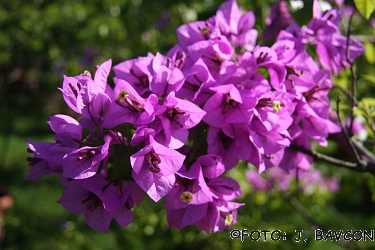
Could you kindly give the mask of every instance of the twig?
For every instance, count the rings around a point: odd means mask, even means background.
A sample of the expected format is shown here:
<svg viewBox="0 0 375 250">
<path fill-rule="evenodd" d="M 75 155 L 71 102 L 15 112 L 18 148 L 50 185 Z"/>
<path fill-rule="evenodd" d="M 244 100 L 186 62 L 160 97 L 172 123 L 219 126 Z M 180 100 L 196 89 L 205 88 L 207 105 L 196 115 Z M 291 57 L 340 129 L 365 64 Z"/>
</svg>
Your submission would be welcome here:
<svg viewBox="0 0 375 250">
<path fill-rule="evenodd" d="M 359 103 L 355 96 L 352 96 L 352 93 L 348 90 L 338 85 L 334 85 L 333 88 L 335 88 L 339 89 L 354 102 L 355 106 L 358 106 L 359 104 Z"/>
<path fill-rule="evenodd" d="M 350 17 L 348 27 L 347 34 L 347 38 L 346 57 L 347 61 L 350 65 L 351 77 L 351 96 L 354 97 L 356 97 L 356 76 L 354 70 L 354 64 L 350 57 L 350 51 L 349 47 L 350 43 L 350 33 L 351 29 L 352 19 L 354 15 L 354 9 Z M 354 113 L 354 101 L 352 97 L 351 99 L 351 107 L 350 120 L 349 133 L 351 137 L 353 135 L 353 131 Z"/>
<path fill-rule="evenodd" d="M 324 225 L 319 222 L 312 216 L 311 216 L 309 211 L 294 197 L 288 192 L 284 191 L 280 191 L 281 195 L 288 201 L 289 201 L 292 206 L 297 210 L 297 212 L 301 214 L 304 219 L 311 225 L 314 227 L 315 227 L 319 228 L 323 230 L 327 230 L 327 229 Z"/>
<path fill-rule="evenodd" d="M 294 197 L 289 193 L 285 191 L 280 191 L 281 195 L 288 201 L 290 202 L 290 203 L 298 213 L 300 213 L 303 218 L 313 227 L 318 228 L 324 231 L 328 230 L 328 228 L 327 227 L 316 220 L 305 207 L 302 203 L 298 202 L 300 201 Z M 334 241 L 338 244 L 346 249 L 357 249 L 357 248 L 345 241 Z"/>
<path fill-rule="evenodd" d="M 356 162 L 359 163 L 361 161 L 357 151 L 353 144 L 351 139 L 348 134 L 346 130 L 346 125 L 345 128 L 340 117 L 339 110 L 340 110 L 339 108 L 340 98 L 338 98 L 336 103 L 337 107 L 337 114 L 338 120 L 340 124 L 342 131 L 344 134 L 346 138 L 346 139 L 350 146 L 355 157 Z M 353 118 L 352 116 L 351 125 L 352 125 Z M 353 111 L 353 106 L 352 109 Z"/>
<path fill-rule="evenodd" d="M 368 172 L 375 176 L 375 157 L 372 152 L 371 152 L 353 137 L 352 136 L 351 141 L 352 145 L 355 147 L 361 159 L 360 163 L 355 166 L 354 169 L 350 168 L 352 169 L 350 170 L 355 170 L 363 172 Z M 337 144 L 346 154 L 352 158 L 355 158 L 353 151 L 343 132 L 338 132 L 340 133 L 330 134 L 328 139 L 332 140 L 337 143 Z"/>
<path fill-rule="evenodd" d="M 342 160 L 329 156 L 320 153 L 313 150 L 310 150 L 303 147 L 291 143 L 290 148 L 301 152 L 311 156 L 316 159 L 323 160 L 337 166 L 348 168 L 348 169 L 361 172 L 365 172 L 368 170 L 358 163 L 350 162 Z"/>
<path fill-rule="evenodd" d="M 344 215 L 330 202 L 329 201 L 326 205 L 327 210 L 331 215 L 333 217 L 345 228 L 349 228 L 353 229 L 355 228 L 348 218 Z"/>
</svg>

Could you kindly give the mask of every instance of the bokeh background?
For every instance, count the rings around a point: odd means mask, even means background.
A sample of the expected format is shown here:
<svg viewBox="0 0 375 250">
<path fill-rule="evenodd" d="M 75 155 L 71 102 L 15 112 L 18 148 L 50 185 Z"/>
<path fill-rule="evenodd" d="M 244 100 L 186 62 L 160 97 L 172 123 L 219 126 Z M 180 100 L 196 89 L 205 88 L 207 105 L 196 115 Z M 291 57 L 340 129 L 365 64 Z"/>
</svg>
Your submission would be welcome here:
<svg viewBox="0 0 375 250">
<path fill-rule="evenodd" d="M 76 75 L 86 70 L 94 71 L 95 66 L 112 57 L 113 64 L 136 57 L 158 52 L 165 53 L 177 42 L 175 31 L 181 24 L 197 20 L 204 20 L 214 15 L 218 6 L 224 1 L 212 0 L 161 0 L 137 0 L 0 0 L 0 187 L 7 190 L 14 198 L 14 206 L 6 211 L 3 223 L 5 234 L 0 249 L 17 250 L 28 249 L 179 249 L 345 249 L 346 247 L 331 241 L 315 241 L 313 233 L 317 227 L 297 212 L 290 197 L 286 197 L 276 189 L 256 192 L 245 178 L 246 164 L 241 164 L 227 175 L 238 180 L 245 193 L 237 200 L 247 204 L 239 209 L 238 223 L 233 228 L 255 230 L 280 230 L 288 235 L 286 240 L 272 241 L 230 240 L 229 231 L 208 235 L 194 227 L 188 227 L 181 230 L 169 229 L 162 201 L 156 204 L 146 196 L 140 207 L 134 209 L 135 222 L 123 229 L 113 221 L 108 234 L 97 233 L 84 224 L 84 216 L 72 215 L 56 202 L 61 196 L 63 188 L 56 177 L 46 177 L 34 182 L 24 181 L 29 169 L 26 159 L 28 155 L 25 140 L 44 141 L 53 141 L 53 134 L 46 123 L 50 116 L 59 113 L 77 117 L 65 104 L 58 88 L 62 83 L 62 75 Z M 321 162 L 316 162 L 313 167 L 339 181 L 340 189 L 335 193 L 317 188 L 308 193 L 299 191 L 294 183 L 289 191 L 291 195 L 320 223 L 333 230 L 375 230 L 375 203 L 371 200 L 375 185 L 374 176 L 353 172 Z M 357 12 L 353 18 L 352 33 L 365 36 L 367 54 L 357 60 L 358 90 L 359 97 L 372 97 L 375 92 L 375 70 L 374 27 Z M 246 10 L 253 10 L 257 18 L 256 27 L 261 35 L 266 26 L 265 20 L 269 13 L 271 4 L 277 2 L 269 0 L 262 1 L 238 0 L 238 4 Z M 291 12 L 300 25 L 306 24 L 311 17 L 311 1 L 305 1 L 305 8 Z M 375 243 L 370 241 L 348 242 L 355 249 L 375 249 Z M 316 148 L 321 151 L 340 158 L 346 157 L 331 142 L 328 148 Z M 347 71 L 341 73 L 334 82 L 348 88 L 350 75 Z M 294 242 L 295 230 L 303 230 L 307 242 Z M 353 10 L 353 2 L 345 1 L 344 14 Z M 340 92 L 332 91 L 332 100 L 338 96 Z M 348 21 L 348 14 L 344 18 L 344 23 Z"/>
</svg>

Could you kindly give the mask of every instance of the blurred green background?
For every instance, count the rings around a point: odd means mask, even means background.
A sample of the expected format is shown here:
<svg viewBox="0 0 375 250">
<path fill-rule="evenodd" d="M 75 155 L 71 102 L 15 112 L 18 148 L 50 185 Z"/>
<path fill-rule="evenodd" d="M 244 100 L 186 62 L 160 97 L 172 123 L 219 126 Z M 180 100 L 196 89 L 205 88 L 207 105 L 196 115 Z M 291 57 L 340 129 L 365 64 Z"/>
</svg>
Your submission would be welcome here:
<svg viewBox="0 0 375 250">
<path fill-rule="evenodd" d="M 188 227 L 181 230 L 169 229 L 162 201 L 156 204 L 146 197 L 141 206 L 134 209 L 135 221 L 126 228 L 120 228 L 114 221 L 108 234 L 97 233 L 84 224 L 84 216 L 72 215 L 56 202 L 60 197 L 63 190 L 56 177 L 46 177 L 34 182 L 24 181 L 29 169 L 26 159 L 28 157 L 26 139 L 37 141 L 53 141 L 53 134 L 46 123 L 50 116 L 59 113 L 77 117 L 65 104 L 58 88 L 62 83 L 62 75 L 76 75 L 86 70 L 93 71 L 95 66 L 112 57 L 114 65 L 125 60 L 159 51 L 163 54 L 177 42 L 175 32 L 176 28 L 187 22 L 206 19 L 214 15 L 218 6 L 224 1 L 212 0 L 168 0 L 164 1 L 142 0 L 77 0 L 73 1 L 31 0 L 0 0 L 0 186 L 7 188 L 14 198 L 14 206 L 7 211 L 4 219 L 6 234 L 0 248 L 12 250 L 31 249 L 222 249 L 346 249 L 335 242 L 314 241 L 314 227 L 299 214 L 287 199 L 278 190 L 255 192 L 243 176 L 247 166 L 240 165 L 228 174 L 239 181 L 244 193 L 238 201 L 247 204 L 239 209 L 238 224 L 232 228 L 255 230 L 280 230 L 288 235 L 286 241 L 251 241 L 248 237 L 243 243 L 239 240 L 231 240 L 227 231 L 208 236 L 194 227 Z M 375 229 L 375 205 L 372 201 L 372 191 L 375 184 L 374 177 L 366 174 L 356 173 L 320 162 L 313 165 L 325 174 L 339 179 L 342 187 L 338 193 L 317 192 L 308 196 L 292 188 L 291 192 L 314 218 L 331 230 Z M 370 52 L 357 60 L 358 90 L 361 97 L 373 97 L 375 76 L 374 72 L 375 54 L 374 45 L 368 41 L 366 45 Z M 265 20 L 274 1 L 261 1 L 239 0 L 238 4 L 248 10 L 253 10 L 257 18 L 256 27 L 261 33 L 265 26 Z M 357 13 L 352 24 L 354 33 L 374 37 L 374 28 Z M 311 2 L 306 2 L 306 8 L 293 13 L 297 21 L 305 25 L 311 16 Z M 375 249 L 375 242 L 348 242 L 355 249 Z M 337 83 L 345 87 L 349 86 L 349 75 L 347 70 L 338 76 Z M 307 242 L 296 242 L 292 239 L 297 235 L 294 230 L 304 230 L 304 237 L 308 238 Z M 333 144 L 326 149 L 319 149 L 339 157 L 343 157 Z M 336 91 L 332 93 L 333 98 L 340 94 Z"/>
</svg>

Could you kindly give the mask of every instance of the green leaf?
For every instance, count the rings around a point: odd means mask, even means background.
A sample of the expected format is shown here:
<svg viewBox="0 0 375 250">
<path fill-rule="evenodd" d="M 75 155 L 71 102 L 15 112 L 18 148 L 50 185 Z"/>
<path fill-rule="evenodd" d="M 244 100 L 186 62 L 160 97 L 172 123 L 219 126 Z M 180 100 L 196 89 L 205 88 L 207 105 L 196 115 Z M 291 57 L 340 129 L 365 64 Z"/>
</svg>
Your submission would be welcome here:
<svg viewBox="0 0 375 250">
<path fill-rule="evenodd" d="M 375 98 L 369 97 L 365 97 L 367 98 L 363 98 L 359 103 L 360 107 L 364 108 L 365 110 L 369 110 L 375 107 Z M 369 111 L 368 113 L 370 113 Z"/>
<path fill-rule="evenodd" d="M 366 125 L 366 129 L 368 134 L 368 137 L 373 139 L 374 137 L 375 139 L 375 136 L 373 130 L 369 127 L 371 126 Z"/>
<path fill-rule="evenodd" d="M 370 64 L 374 64 L 375 62 L 375 48 L 373 44 L 368 42 L 365 42 L 364 45 L 366 49 L 364 54 L 365 56 L 365 57 Z"/>
<path fill-rule="evenodd" d="M 132 169 L 130 163 L 130 158 L 131 152 L 127 146 L 123 144 L 115 144 L 114 147 L 113 160 L 114 162 L 112 176 L 112 181 L 116 180 L 117 179 L 122 179 L 127 176 L 129 175 L 130 176 L 131 175 L 131 171 Z"/>
<path fill-rule="evenodd" d="M 351 108 L 351 105 L 343 103 L 340 103 L 340 111 L 342 112 L 351 110 L 352 106 Z M 335 107 L 336 103 L 334 105 L 332 104 L 331 103 L 331 107 Z"/>
<path fill-rule="evenodd" d="M 374 117 L 375 113 L 375 98 L 367 97 L 359 101 L 359 104 L 357 108 L 355 108 L 354 113 L 356 116 L 361 115 L 367 119 L 371 119 L 371 117 Z"/>
<path fill-rule="evenodd" d="M 375 83 L 375 76 L 371 75 L 361 75 L 362 78 L 373 83 Z"/>
<path fill-rule="evenodd" d="M 362 109 L 358 108 L 355 108 L 354 111 L 354 115 L 357 116 L 362 116 L 366 118 L 368 117 L 368 113 Z"/>
<path fill-rule="evenodd" d="M 354 2 L 359 12 L 368 20 L 375 9 L 375 0 L 354 0 Z"/>
</svg>

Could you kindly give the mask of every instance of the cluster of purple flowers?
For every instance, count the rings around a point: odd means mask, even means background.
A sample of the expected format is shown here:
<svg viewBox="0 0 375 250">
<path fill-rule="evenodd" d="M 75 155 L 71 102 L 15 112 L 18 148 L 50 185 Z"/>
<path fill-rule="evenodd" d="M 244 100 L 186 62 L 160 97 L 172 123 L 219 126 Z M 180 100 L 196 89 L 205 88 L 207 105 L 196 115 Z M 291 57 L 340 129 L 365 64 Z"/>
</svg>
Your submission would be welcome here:
<svg viewBox="0 0 375 250">
<path fill-rule="evenodd" d="M 321 14 L 316 0 L 314 7 L 314 18 L 306 27 L 300 28 L 293 24 L 286 30 L 281 32 L 271 47 L 256 45 L 258 31 L 254 28 L 255 18 L 253 12 L 243 13 L 234 0 L 222 3 L 215 16 L 207 20 L 185 24 L 177 29 L 178 44 L 165 55 L 158 53 L 125 61 L 112 67 L 111 59 L 98 66 L 94 75 L 87 71 L 80 75 L 72 77 L 64 76 L 61 92 L 68 106 L 82 117 L 79 121 L 62 114 L 50 117 L 49 125 L 56 134 L 54 143 L 28 141 L 29 147 L 28 151 L 35 156 L 27 158 L 32 169 L 26 179 L 35 180 L 44 175 L 61 174 L 60 180 L 66 188 L 58 203 L 74 214 L 85 214 L 86 223 L 95 230 L 106 233 L 113 218 L 123 227 L 133 221 L 132 209 L 135 204 L 139 205 L 145 193 L 156 202 L 164 197 L 169 226 L 180 228 L 193 224 L 209 233 L 225 229 L 236 223 L 237 208 L 243 205 L 232 201 L 242 194 L 237 181 L 222 175 L 237 165 L 239 160 L 248 161 L 261 171 L 278 166 L 287 171 L 294 168 L 309 169 L 313 158 L 289 148 L 291 143 L 310 149 L 310 138 L 325 146 L 328 134 L 339 131 L 341 127 L 329 120 L 330 105 L 327 95 L 332 86 L 331 74 L 348 67 L 346 53 L 348 49 L 352 61 L 365 50 L 360 43 L 341 35 L 337 26 L 341 15 L 336 9 Z M 322 70 L 304 48 L 309 45 L 316 45 Z M 111 68 L 115 74 L 113 89 L 107 81 Z"/>
</svg>

